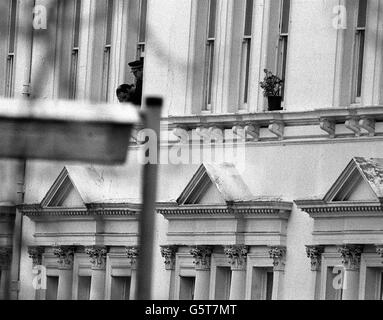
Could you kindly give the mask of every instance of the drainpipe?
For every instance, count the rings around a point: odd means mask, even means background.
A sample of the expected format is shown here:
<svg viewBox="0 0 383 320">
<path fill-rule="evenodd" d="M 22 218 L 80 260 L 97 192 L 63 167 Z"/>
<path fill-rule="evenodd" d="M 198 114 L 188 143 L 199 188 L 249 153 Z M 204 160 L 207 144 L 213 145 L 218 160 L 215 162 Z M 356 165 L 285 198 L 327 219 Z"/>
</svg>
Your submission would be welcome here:
<svg viewBox="0 0 383 320">
<path fill-rule="evenodd" d="M 21 258 L 22 238 L 23 216 L 19 206 L 24 203 L 26 165 L 26 161 L 25 159 L 18 162 L 17 191 L 16 213 L 14 225 L 13 239 L 12 248 L 13 246 L 12 254 L 9 295 L 9 300 L 19 300 L 20 282 L 20 272 Z M 32 13 L 36 4 L 36 0 L 24 0 L 18 2 L 18 35 L 21 39 L 20 41 L 25 49 L 24 52 L 28 53 L 25 60 L 23 80 L 23 85 L 21 95 L 23 99 L 29 99 L 31 93 L 32 63 L 33 59 L 32 55 L 33 49 L 33 40 Z"/>
</svg>

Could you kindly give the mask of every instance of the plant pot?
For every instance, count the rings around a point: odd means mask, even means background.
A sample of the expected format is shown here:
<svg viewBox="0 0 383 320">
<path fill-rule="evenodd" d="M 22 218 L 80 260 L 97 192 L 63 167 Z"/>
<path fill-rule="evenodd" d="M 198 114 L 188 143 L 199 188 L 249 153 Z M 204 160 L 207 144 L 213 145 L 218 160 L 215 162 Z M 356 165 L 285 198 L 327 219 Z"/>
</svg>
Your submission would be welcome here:
<svg viewBox="0 0 383 320">
<path fill-rule="evenodd" d="M 283 110 L 283 108 L 281 106 L 282 101 L 282 97 L 280 96 L 268 96 L 268 110 L 270 111 L 274 111 Z"/>
</svg>

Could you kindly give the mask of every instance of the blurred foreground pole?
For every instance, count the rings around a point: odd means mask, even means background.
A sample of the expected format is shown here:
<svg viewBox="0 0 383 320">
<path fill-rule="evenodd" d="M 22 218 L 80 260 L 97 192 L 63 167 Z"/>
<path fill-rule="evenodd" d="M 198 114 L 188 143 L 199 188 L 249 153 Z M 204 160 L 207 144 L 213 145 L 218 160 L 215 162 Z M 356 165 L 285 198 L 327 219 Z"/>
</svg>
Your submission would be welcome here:
<svg viewBox="0 0 383 320">
<path fill-rule="evenodd" d="M 155 232 L 155 209 L 157 189 L 157 178 L 160 144 L 160 124 L 163 99 L 152 97 L 146 99 L 145 103 L 146 107 L 144 115 L 144 119 L 145 129 L 154 131 L 156 139 L 155 145 L 157 154 L 157 163 L 148 163 L 144 165 L 142 184 L 143 188 L 142 195 L 143 206 L 140 216 L 139 255 L 137 273 L 137 300 L 151 300 L 152 280 L 153 258 L 154 236 Z M 149 145 L 153 145 L 152 141 Z"/>
</svg>

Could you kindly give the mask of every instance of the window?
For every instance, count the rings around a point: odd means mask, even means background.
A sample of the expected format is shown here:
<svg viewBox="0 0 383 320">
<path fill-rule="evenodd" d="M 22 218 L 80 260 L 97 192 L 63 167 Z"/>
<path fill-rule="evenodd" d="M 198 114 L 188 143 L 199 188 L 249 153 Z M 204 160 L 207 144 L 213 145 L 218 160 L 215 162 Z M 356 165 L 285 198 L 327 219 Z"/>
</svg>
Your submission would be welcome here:
<svg viewBox="0 0 383 320">
<path fill-rule="evenodd" d="M 111 291 L 111 300 L 129 300 L 130 294 L 131 277 L 117 277 L 113 276 L 112 278 Z"/>
<path fill-rule="evenodd" d="M 217 267 L 216 274 L 216 290 L 215 299 L 218 300 L 229 300 L 230 296 L 231 276 L 232 272 L 230 267 Z"/>
<path fill-rule="evenodd" d="M 247 108 L 249 89 L 250 67 L 251 42 L 252 38 L 253 9 L 254 1 L 253 0 L 246 0 L 246 4 L 244 22 L 244 29 L 242 47 L 241 67 L 240 86 L 240 102 L 239 104 L 242 109 L 246 110 Z"/>
<path fill-rule="evenodd" d="M 9 34 L 7 58 L 6 67 L 6 86 L 5 97 L 12 97 L 14 92 L 14 75 L 15 51 L 16 31 L 17 9 L 17 0 L 12 0 L 11 5 L 9 9 L 9 25 L 8 34 Z"/>
<path fill-rule="evenodd" d="M 112 38 L 113 21 L 114 7 L 114 0 L 107 0 L 106 3 L 107 8 L 106 9 L 105 37 L 104 49 L 103 58 L 103 62 L 102 85 L 102 100 L 107 102 L 108 101 L 110 82 L 110 70 L 111 60 Z"/>
<path fill-rule="evenodd" d="M 355 38 L 354 46 L 354 55 L 353 78 L 353 102 L 359 103 L 361 98 L 362 90 L 363 65 L 364 61 L 365 36 L 367 16 L 367 0 L 359 0 L 358 8 L 357 13 L 357 18 Z"/>
<path fill-rule="evenodd" d="M 281 0 L 280 20 L 279 27 L 279 38 L 277 58 L 277 75 L 284 81 L 286 81 L 286 66 L 287 60 L 288 38 L 289 27 L 290 13 L 290 0 Z M 282 87 L 282 100 L 284 97 L 285 84 Z"/>
<path fill-rule="evenodd" d="M 141 0 L 139 6 L 139 28 L 138 32 L 137 53 L 137 60 L 144 57 L 145 56 L 145 52 L 146 32 L 147 12 L 147 0 Z"/>
<path fill-rule="evenodd" d="M 47 276 L 47 287 L 46 296 L 46 300 L 57 300 L 58 287 L 59 277 L 55 276 Z"/>
<path fill-rule="evenodd" d="M 327 270 L 326 295 L 325 298 L 327 300 L 342 300 L 343 290 L 344 272 L 344 268 L 341 266 L 338 267 L 328 267 Z"/>
<path fill-rule="evenodd" d="M 79 276 L 78 279 L 78 300 L 89 300 L 90 298 L 91 277 L 92 276 Z"/>
<path fill-rule="evenodd" d="M 273 279 L 274 277 L 273 268 L 266 268 L 254 267 L 253 270 L 252 282 L 251 299 L 254 300 L 272 300 L 273 286 Z"/>
<path fill-rule="evenodd" d="M 217 0 L 209 0 L 208 16 L 207 31 L 206 52 L 205 59 L 205 71 L 204 88 L 205 92 L 204 95 L 205 99 L 204 106 L 204 111 L 212 111 L 212 88 L 214 68 L 215 41 L 216 31 L 216 18 L 217 4 Z"/>
<path fill-rule="evenodd" d="M 180 300 L 194 300 L 195 279 L 195 277 L 187 277 L 181 276 L 180 279 Z"/>
<path fill-rule="evenodd" d="M 78 70 L 79 50 L 80 28 L 81 14 L 81 10 L 82 0 L 75 0 L 74 23 L 73 37 L 72 48 L 71 66 L 70 75 L 70 99 L 76 99 L 77 83 Z"/>
</svg>

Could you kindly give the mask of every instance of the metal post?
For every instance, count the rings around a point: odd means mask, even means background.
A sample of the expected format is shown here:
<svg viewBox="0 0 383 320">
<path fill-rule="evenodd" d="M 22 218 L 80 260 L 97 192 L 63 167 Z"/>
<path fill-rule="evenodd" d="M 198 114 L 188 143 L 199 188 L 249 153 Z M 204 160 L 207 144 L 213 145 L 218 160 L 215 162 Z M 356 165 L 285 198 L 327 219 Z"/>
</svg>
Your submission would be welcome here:
<svg viewBox="0 0 383 320">
<path fill-rule="evenodd" d="M 140 230 L 139 245 L 140 249 L 139 254 L 137 274 L 137 300 L 151 300 L 151 292 L 153 261 L 153 256 L 155 216 L 154 214 L 155 210 L 157 186 L 157 175 L 158 167 L 157 163 L 148 163 L 144 165 L 142 185 L 143 186 L 142 195 L 143 202 L 142 211 L 140 215 Z M 146 99 L 145 103 L 146 105 L 145 116 L 145 128 L 153 131 L 156 133 L 157 161 L 159 158 L 160 124 L 162 106 L 163 102 L 162 98 L 151 97 Z"/>
</svg>

